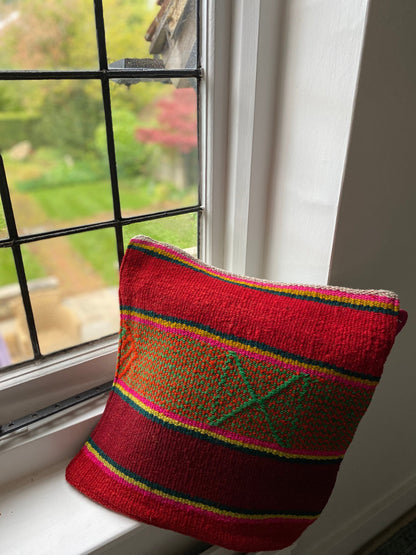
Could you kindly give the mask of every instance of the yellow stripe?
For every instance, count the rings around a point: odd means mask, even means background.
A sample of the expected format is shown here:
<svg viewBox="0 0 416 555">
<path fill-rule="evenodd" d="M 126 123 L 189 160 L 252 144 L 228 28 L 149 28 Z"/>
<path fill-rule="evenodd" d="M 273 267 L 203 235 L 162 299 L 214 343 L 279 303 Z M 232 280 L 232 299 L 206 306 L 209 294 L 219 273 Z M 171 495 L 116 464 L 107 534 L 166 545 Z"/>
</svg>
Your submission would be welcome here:
<svg viewBox="0 0 416 555">
<path fill-rule="evenodd" d="M 162 318 L 154 317 L 148 315 L 144 315 L 137 312 L 123 309 L 121 313 L 128 316 L 138 316 L 147 321 L 159 324 L 165 327 L 169 327 L 180 330 L 185 330 L 194 333 L 200 337 L 217 340 L 227 347 L 232 347 L 242 349 L 247 352 L 262 355 L 277 361 L 292 365 L 301 369 L 313 370 L 325 375 L 331 375 L 336 377 L 340 377 L 351 382 L 375 387 L 377 383 L 363 378 L 359 378 L 340 373 L 332 369 L 316 365 L 312 365 L 300 362 L 287 357 L 270 352 L 266 352 L 256 347 L 252 346 L 233 340 L 223 338 L 219 335 L 182 323 L 167 321 Z"/>
<path fill-rule="evenodd" d="M 282 285 L 278 285 L 248 282 L 235 276 L 231 276 L 212 270 L 208 267 L 202 266 L 178 255 L 177 256 L 158 247 L 147 245 L 141 245 L 141 247 L 181 262 L 195 269 L 200 270 L 207 274 L 215 277 L 219 277 L 228 282 L 244 285 L 257 289 L 273 291 L 320 299 L 346 303 L 353 305 L 375 307 L 392 310 L 399 313 L 399 307 L 395 305 L 393 299 L 391 302 L 371 301 L 363 299 L 356 299 L 346 296 L 341 296 L 334 294 L 327 293 L 323 294 L 318 291 L 288 288 Z"/>
<path fill-rule="evenodd" d="M 232 445 L 287 458 L 292 459 L 323 460 L 337 460 L 343 457 L 339 455 L 332 455 L 327 456 L 296 454 L 284 452 L 280 450 L 248 443 L 230 438 L 214 432 L 189 424 L 178 421 L 156 410 L 151 408 L 129 392 L 123 388 L 121 384 L 117 383 L 113 387 L 120 390 L 124 396 L 128 397 L 132 402 L 143 410 L 159 419 L 176 427 L 182 428 L 202 434 Z"/>
<path fill-rule="evenodd" d="M 269 514 L 258 514 L 248 515 L 231 511 L 219 509 L 197 502 L 192 501 L 170 494 L 164 492 L 146 485 L 140 481 L 135 479 L 118 469 L 108 461 L 101 456 L 88 441 L 85 446 L 87 449 L 98 461 L 124 481 L 132 485 L 137 486 L 144 491 L 157 495 L 165 499 L 171 500 L 176 502 L 224 516 L 229 516 L 235 518 L 254 520 L 261 520 L 273 518 L 290 519 L 302 519 L 315 520 L 319 515 L 301 515 Z"/>
</svg>

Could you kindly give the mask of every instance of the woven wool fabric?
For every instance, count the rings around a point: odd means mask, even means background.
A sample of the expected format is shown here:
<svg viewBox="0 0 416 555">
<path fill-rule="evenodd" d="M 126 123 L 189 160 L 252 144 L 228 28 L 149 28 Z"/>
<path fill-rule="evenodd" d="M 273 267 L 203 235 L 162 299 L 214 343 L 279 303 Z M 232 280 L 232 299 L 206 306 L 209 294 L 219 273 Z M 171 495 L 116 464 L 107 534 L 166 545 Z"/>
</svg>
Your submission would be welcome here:
<svg viewBox="0 0 416 555">
<path fill-rule="evenodd" d="M 87 496 L 109 508 L 142 521 L 181 532 L 227 548 L 243 551 L 280 549 L 294 542 L 304 529 L 316 520 L 330 496 L 341 460 L 370 401 L 399 326 L 399 302 L 396 294 L 385 291 L 363 291 L 339 288 L 280 284 L 232 275 L 202 263 L 180 250 L 144 237 L 132 238 L 122 264 L 120 283 L 121 327 L 116 375 L 105 412 L 88 441 L 67 468 L 67 480 Z"/>
</svg>

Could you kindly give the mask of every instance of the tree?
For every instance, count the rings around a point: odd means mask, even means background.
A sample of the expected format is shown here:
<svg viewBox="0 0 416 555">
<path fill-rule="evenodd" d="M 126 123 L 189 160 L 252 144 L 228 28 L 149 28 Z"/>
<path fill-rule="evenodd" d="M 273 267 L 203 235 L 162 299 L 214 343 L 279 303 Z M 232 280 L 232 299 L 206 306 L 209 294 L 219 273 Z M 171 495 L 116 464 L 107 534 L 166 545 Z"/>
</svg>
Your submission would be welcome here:
<svg viewBox="0 0 416 555">
<path fill-rule="evenodd" d="M 164 97 L 157 101 L 155 106 L 157 114 L 158 126 L 151 128 L 139 128 L 136 133 L 137 139 L 145 143 L 153 143 L 187 154 L 197 147 L 198 142 L 197 137 L 197 125 L 196 94 L 193 88 L 187 88 L 185 89 L 175 89 L 169 97 Z"/>
<path fill-rule="evenodd" d="M 6 5 L 0 6 L 0 21 L 9 21 L 0 31 L 0 67 L 11 69 L 38 70 L 97 69 L 98 63 L 93 0 L 9 0 Z M 84 149 L 94 136 L 95 129 L 103 120 L 101 88 L 97 80 L 69 80 L 13 82 L 14 111 L 37 113 L 40 122 L 30 140 L 35 144 L 46 144 L 59 147 L 64 151 L 73 154 Z M 144 38 L 148 27 L 158 9 L 155 0 L 154 7 L 149 7 L 149 3 L 132 0 L 103 0 L 107 47 L 109 62 L 125 57 L 149 57 L 148 44 Z M 128 109 L 137 114 L 155 98 L 163 85 L 151 83 L 129 90 L 123 86 L 111 82 L 113 108 Z M 11 86 L 7 84 L 0 91 L 0 101 L 6 109 L 10 109 L 7 103 Z"/>
<path fill-rule="evenodd" d="M 182 163 L 183 170 L 183 181 L 185 186 L 195 185 L 198 180 L 198 170 L 197 147 L 198 143 L 197 122 L 197 102 L 195 89 L 190 88 L 174 89 L 171 94 L 156 101 L 155 106 L 157 125 L 153 127 L 139 128 L 136 132 L 136 137 L 138 141 L 149 144 L 158 144 L 169 153 L 172 166 Z"/>
<path fill-rule="evenodd" d="M 136 116 L 129 111 L 121 109 L 115 109 L 113 112 L 113 127 L 117 160 L 118 175 L 122 177 L 135 177 L 139 175 L 148 175 L 152 173 L 154 161 L 154 146 L 140 143 L 135 140 L 135 131 L 138 121 Z M 97 151 L 103 161 L 107 162 L 107 138 L 106 134 L 105 123 L 102 123 L 96 128 L 94 144 Z"/>
<path fill-rule="evenodd" d="M 7 10 L 2 10 L 2 18 L 13 12 L 18 16 L 0 32 L 1 57 L 7 68 L 20 69 L 87 69 L 96 68 L 98 63 L 94 16 L 94 0 L 10 0 L 7 4 Z M 155 1 L 153 10 L 148 3 L 134 0 L 104 0 L 104 15 L 106 28 L 107 50 L 110 62 L 125 57 L 145 57 L 149 55 L 148 46 L 144 38 L 148 27 L 158 8 Z"/>
</svg>

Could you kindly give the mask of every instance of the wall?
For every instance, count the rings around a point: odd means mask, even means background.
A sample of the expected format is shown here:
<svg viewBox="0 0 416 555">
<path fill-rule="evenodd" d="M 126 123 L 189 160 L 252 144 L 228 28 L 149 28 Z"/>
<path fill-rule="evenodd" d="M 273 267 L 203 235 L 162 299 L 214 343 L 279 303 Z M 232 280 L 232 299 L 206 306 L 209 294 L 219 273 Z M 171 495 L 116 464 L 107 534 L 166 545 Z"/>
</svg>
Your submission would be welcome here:
<svg viewBox="0 0 416 555">
<path fill-rule="evenodd" d="M 297 281 L 321 284 L 327 280 L 334 228 L 348 142 L 366 18 L 367 0 L 291 0 L 287 3 L 285 27 L 286 37 L 280 70 L 277 101 L 275 158 L 271 181 L 272 185 L 268 206 L 268 232 L 266 236 L 266 253 L 263 272 L 267 277 L 283 281 Z"/>
<path fill-rule="evenodd" d="M 286 57 L 281 80 L 275 151 L 276 157 L 271 183 L 267 243 L 264 272 L 267 277 L 284 281 L 319 282 L 329 277 L 329 283 L 353 287 L 393 289 L 399 293 L 403 307 L 411 313 L 408 324 L 397 340 L 370 408 L 363 420 L 342 465 L 336 487 L 323 516 L 302 536 L 293 552 L 297 555 L 348 555 L 416 503 L 416 383 L 414 338 L 416 308 L 415 281 L 416 135 L 416 2 L 412 0 L 373 0 L 369 2 L 294 0 L 290 5 L 287 27 Z M 334 243 L 332 237 L 338 208 Z"/>
</svg>

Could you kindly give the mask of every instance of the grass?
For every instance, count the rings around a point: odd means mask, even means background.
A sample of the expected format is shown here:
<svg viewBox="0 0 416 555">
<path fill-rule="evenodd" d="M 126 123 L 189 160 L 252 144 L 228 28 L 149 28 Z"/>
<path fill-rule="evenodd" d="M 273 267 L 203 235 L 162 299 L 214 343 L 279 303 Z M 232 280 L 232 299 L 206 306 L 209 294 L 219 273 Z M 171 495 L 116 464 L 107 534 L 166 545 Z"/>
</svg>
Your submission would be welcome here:
<svg viewBox="0 0 416 555">
<path fill-rule="evenodd" d="M 104 229 L 69 236 L 68 238 L 73 248 L 85 258 L 108 286 L 116 286 L 118 282 L 118 268 L 115 235 L 114 229 Z M 186 214 L 181 216 L 165 218 L 126 226 L 123 230 L 124 244 L 126 248 L 133 235 L 146 235 L 160 241 L 174 244 L 182 249 L 197 246 L 197 214 Z M 0 249 L 0 286 L 16 283 L 17 279 L 12 253 L 9 249 Z M 26 248 L 24 255 L 24 261 L 28 276 L 32 279 L 45 277 L 45 271 L 40 260 Z"/>
<path fill-rule="evenodd" d="M 0 204 L 0 239 L 8 237 L 8 233 L 5 219 L 3 209 L 1 203 Z"/>
<path fill-rule="evenodd" d="M 123 232 L 125 245 L 126 246 L 130 239 L 136 235 L 146 235 L 156 240 L 173 244 L 181 248 L 189 248 L 197 245 L 197 214 L 186 214 L 180 216 L 172 217 L 150 221 L 130 225 L 125 227 Z"/>
<path fill-rule="evenodd" d="M 93 231 L 72 235 L 68 237 L 71 245 L 84 259 L 88 261 L 96 272 L 108 286 L 115 286 L 118 282 L 118 267 L 116 246 L 115 233 L 113 229 L 102 229 L 104 230 Z"/>
<path fill-rule="evenodd" d="M 98 220 L 105 214 L 112 218 L 113 207 L 110 182 L 105 180 L 75 184 L 61 187 L 55 190 L 45 189 L 39 189 L 28 193 L 41 208 L 50 222 L 65 222 L 69 225 L 75 221 L 87 218 L 89 222 Z M 135 212 L 156 211 L 163 208 L 167 203 L 176 206 L 185 206 L 196 202 L 196 195 L 194 191 L 179 191 L 171 184 L 161 183 L 155 184 L 139 177 L 131 181 L 121 180 L 119 184 L 122 213 L 128 213 Z"/>
<path fill-rule="evenodd" d="M 27 225 L 43 226 L 48 229 L 59 228 L 113 218 L 113 208 L 110 181 L 99 176 L 99 171 L 94 173 L 95 164 L 91 165 L 90 179 L 88 180 L 88 162 L 79 163 L 75 172 L 63 172 L 60 180 L 58 171 L 56 175 L 57 181 L 53 180 L 53 173 L 49 170 L 61 162 L 53 151 L 45 149 L 36 153 L 24 163 L 6 159 L 10 188 L 19 190 L 19 196 L 24 198 L 25 211 L 38 215 L 33 218 L 42 221 L 31 222 Z M 137 214 L 196 204 L 196 188 L 181 191 L 171 183 L 157 183 L 151 179 L 140 176 L 129 179 L 120 179 L 119 186 L 122 211 L 123 215 Z M 107 285 L 112 286 L 118 284 L 118 273 L 115 234 L 113 228 L 71 235 L 68 239 L 73 247 L 94 269 Z M 140 234 L 149 236 L 157 240 L 174 244 L 182 249 L 197 245 L 197 218 L 195 214 L 187 214 L 182 216 L 165 218 L 126 226 L 123 231 L 125 247 L 132 236 Z M 0 286 L 17 281 L 12 255 L 9 249 L 0 249 Z M 41 261 L 27 249 L 25 260 L 28 275 L 32 278 L 45 276 Z M 4 227 L 2 216 L 0 212 L 0 228 Z"/>
<path fill-rule="evenodd" d="M 17 283 L 17 278 L 12 251 L 8 248 L 0 249 L 0 286 L 2 286 Z M 28 279 L 33 279 L 45 277 L 45 272 L 43 266 L 36 256 L 34 256 L 27 248 L 24 258 L 25 267 L 27 268 L 27 275 Z"/>
<path fill-rule="evenodd" d="M 91 222 L 91 217 L 98 214 L 112 211 L 112 205 L 110 185 L 107 181 L 99 181 L 97 182 L 63 186 L 54 190 L 48 189 L 39 189 L 28 193 L 33 199 L 42 209 L 47 219 L 52 222 L 67 222 L 69 226 L 73 221 L 88 218 Z"/>
<path fill-rule="evenodd" d="M 108 286 L 114 286 L 118 284 L 118 267 L 115 236 L 113 228 L 71 235 L 69 240 L 74 249 L 80 253 L 82 257 L 87 260 Z M 196 214 L 188 214 L 180 216 L 167 218 L 125 226 L 123 230 L 124 245 L 126 249 L 131 238 L 136 235 L 147 235 L 159 241 L 171 243 L 182 248 L 194 247 L 197 243 L 197 219 Z"/>
</svg>

